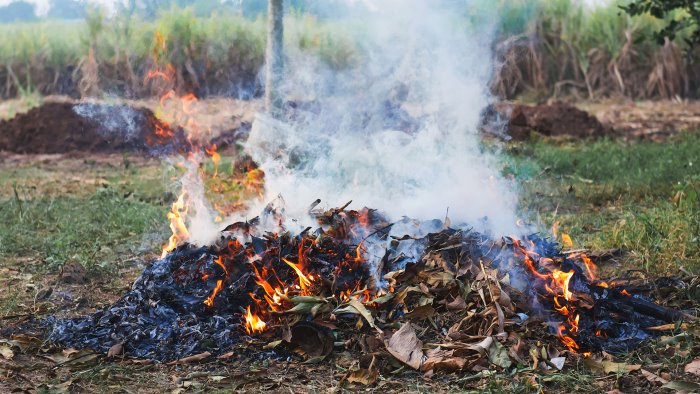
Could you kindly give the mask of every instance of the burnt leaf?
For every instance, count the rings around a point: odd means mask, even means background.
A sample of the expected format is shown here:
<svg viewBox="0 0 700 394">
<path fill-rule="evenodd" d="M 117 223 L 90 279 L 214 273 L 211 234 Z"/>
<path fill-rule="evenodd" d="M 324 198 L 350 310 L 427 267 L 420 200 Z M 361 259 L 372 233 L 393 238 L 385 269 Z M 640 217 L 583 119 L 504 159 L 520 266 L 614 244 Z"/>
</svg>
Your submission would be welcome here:
<svg viewBox="0 0 700 394">
<path fill-rule="evenodd" d="M 304 354 L 310 357 L 324 357 L 328 355 L 333 351 L 334 343 L 334 337 L 332 333 L 328 328 L 315 323 L 302 321 L 291 327 L 291 344 L 302 350 Z"/>
</svg>

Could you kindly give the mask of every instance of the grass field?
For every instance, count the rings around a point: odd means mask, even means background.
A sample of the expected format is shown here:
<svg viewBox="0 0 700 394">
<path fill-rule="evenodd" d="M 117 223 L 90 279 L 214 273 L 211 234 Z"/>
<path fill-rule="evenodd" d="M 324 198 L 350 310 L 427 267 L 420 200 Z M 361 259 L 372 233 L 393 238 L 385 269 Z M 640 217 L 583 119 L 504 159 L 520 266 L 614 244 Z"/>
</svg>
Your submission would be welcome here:
<svg viewBox="0 0 700 394">
<path fill-rule="evenodd" d="M 149 259 L 156 257 L 168 234 L 165 215 L 174 196 L 168 192 L 172 174 L 160 162 L 125 156 L 50 159 L 11 158 L 0 166 L 0 285 L 17 290 L 0 293 L 0 319 L 23 314 L 84 314 L 121 296 Z M 520 180 L 522 215 L 546 229 L 559 220 L 561 231 L 571 234 L 577 247 L 599 250 L 619 249 L 618 257 L 600 268 L 611 276 L 628 269 L 640 269 L 655 275 L 677 275 L 680 267 L 696 275 L 700 269 L 700 172 L 695 161 L 700 155 L 700 134 L 687 132 L 663 142 L 577 141 L 564 142 L 538 139 L 506 145 L 502 171 Z M 329 376 L 342 372 L 332 365 L 309 366 L 305 376 L 317 376 L 303 381 L 287 372 L 288 365 L 270 362 L 248 364 L 215 362 L 185 368 L 96 361 L 92 363 L 53 367 L 53 375 L 46 375 L 38 364 L 22 373 L 40 380 L 47 392 L 63 382 L 90 391 L 117 391 L 122 384 L 140 392 L 159 391 L 152 388 L 190 388 L 196 391 L 241 389 L 255 391 L 261 384 L 292 391 L 329 389 L 338 383 Z M 386 377 L 385 386 L 427 392 L 436 390 L 461 391 L 478 382 L 480 388 L 492 392 L 530 392 L 538 389 L 606 391 L 616 388 L 635 387 L 640 376 L 614 375 L 600 376 L 581 365 L 562 373 L 541 375 L 523 366 L 515 376 L 498 375 L 479 381 L 450 379 L 425 381 L 414 372 L 404 372 L 397 383 Z M 629 355 L 627 360 L 652 367 L 663 360 L 664 370 L 679 371 L 692 355 L 693 341 L 688 340 L 672 355 L 657 353 L 652 344 Z M 87 284 L 67 285 L 56 282 L 63 265 L 75 261 L 86 268 Z M 41 292 L 51 287 L 68 295 L 65 303 L 41 301 Z M 223 380 L 211 376 L 227 376 Z"/>
<path fill-rule="evenodd" d="M 700 266 L 700 163 L 694 162 L 700 155 L 700 136 L 696 133 L 685 133 L 662 143 L 605 141 L 591 142 L 557 142 L 538 140 L 507 145 L 503 171 L 519 179 L 522 186 L 521 201 L 523 215 L 548 230 L 555 221 L 560 221 L 560 228 L 570 234 L 578 246 L 597 250 L 620 249 L 628 253 L 624 266 L 649 270 L 656 274 L 669 273 L 679 264 L 696 273 Z M 138 160 L 135 164 L 126 157 L 105 162 L 73 159 L 58 166 L 51 164 L 25 164 L 3 168 L 0 174 L 0 197 L 3 201 L 0 218 L 5 225 L 0 228 L 0 256 L 33 257 L 45 262 L 44 268 L 55 271 L 69 257 L 91 268 L 99 261 L 99 266 L 108 267 L 124 253 L 118 246 L 131 246 L 136 253 L 155 252 L 166 235 L 167 225 L 165 215 L 173 197 L 166 189 L 170 181 L 160 162 Z M 143 234 L 153 234 L 153 243 L 144 242 Z M 75 175 L 75 168 L 80 168 L 80 175 Z"/>
</svg>

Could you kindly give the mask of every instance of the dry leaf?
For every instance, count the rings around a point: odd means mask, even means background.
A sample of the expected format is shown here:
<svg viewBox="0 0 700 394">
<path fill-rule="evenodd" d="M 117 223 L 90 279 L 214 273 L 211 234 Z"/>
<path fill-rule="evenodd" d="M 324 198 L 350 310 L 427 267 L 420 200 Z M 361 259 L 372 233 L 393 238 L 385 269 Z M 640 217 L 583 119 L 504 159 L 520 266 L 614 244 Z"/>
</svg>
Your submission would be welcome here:
<svg viewBox="0 0 700 394">
<path fill-rule="evenodd" d="M 43 342 L 43 340 L 33 335 L 29 334 L 13 334 L 10 340 L 0 339 L 0 343 L 5 343 L 12 347 L 17 346 L 23 353 L 29 349 L 39 347 Z"/>
<path fill-rule="evenodd" d="M 467 345 L 469 349 L 477 351 L 479 354 L 484 355 L 488 352 L 491 347 L 493 342 L 494 342 L 493 338 L 489 336 L 490 337 L 487 337 L 479 343 L 475 344 L 474 344 Z"/>
<path fill-rule="evenodd" d="M 360 370 L 353 371 L 348 375 L 346 380 L 351 383 L 359 383 L 365 385 L 371 385 L 375 383 L 378 377 L 378 370 L 374 369 L 358 369 Z"/>
<path fill-rule="evenodd" d="M 129 363 L 139 365 L 147 365 L 154 364 L 154 362 L 153 360 L 149 360 L 147 359 L 143 360 L 131 359 L 133 360 L 128 360 Z"/>
<path fill-rule="evenodd" d="M 90 350 L 84 349 L 78 350 L 70 348 L 64 350 L 59 353 L 52 354 L 45 356 L 58 364 L 64 364 L 69 362 L 73 363 L 84 364 L 89 362 L 99 357 L 99 355 Z"/>
<path fill-rule="evenodd" d="M 566 361 L 566 357 L 554 357 L 550 359 L 550 361 L 557 369 L 561 371 L 564 367 L 565 361 Z"/>
<path fill-rule="evenodd" d="M 649 382 L 654 383 L 666 384 L 668 381 L 655 374 L 644 369 L 640 369 L 642 374 Z"/>
<path fill-rule="evenodd" d="M 112 358 L 120 356 L 123 354 L 123 343 L 119 342 L 110 347 L 110 348 L 107 353 L 107 358 Z"/>
<path fill-rule="evenodd" d="M 611 361 L 598 361 L 591 359 L 585 359 L 583 364 L 592 369 L 596 369 L 602 371 L 607 374 L 608 373 L 628 373 L 637 370 L 641 369 L 641 365 L 637 364 L 616 363 Z"/>
<path fill-rule="evenodd" d="M 426 283 L 433 287 L 438 286 L 445 286 L 450 283 L 454 281 L 454 275 L 449 272 L 442 271 L 442 272 L 438 271 L 436 272 L 432 272 L 425 280 Z"/>
<path fill-rule="evenodd" d="M 684 367 L 684 372 L 700 376 L 700 359 L 697 359 L 689 363 Z"/>
<path fill-rule="evenodd" d="M 230 352 L 225 353 L 217 357 L 218 360 L 225 360 L 233 358 L 235 356 L 234 352 L 230 351 Z"/>
<path fill-rule="evenodd" d="M 388 351 L 396 358 L 400 361 L 417 370 L 419 369 L 422 363 L 424 356 L 422 349 L 422 342 L 417 337 L 415 331 L 410 323 L 406 323 L 390 337 L 388 341 L 385 340 L 385 345 Z"/>
<path fill-rule="evenodd" d="M 450 310 L 461 310 L 465 309 L 467 305 L 465 301 L 461 296 L 457 296 L 454 300 L 446 304 L 447 309 Z"/>
<path fill-rule="evenodd" d="M 0 346 L 0 355 L 7 360 L 9 360 L 13 358 L 14 357 L 14 353 L 10 347 L 8 346 L 2 345 L 4 346 Z"/>
<path fill-rule="evenodd" d="M 353 298 L 351 298 L 348 303 L 358 311 L 365 319 L 370 325 L 371 327 L 375 328 L 374 320 L 372 315 L 371 314 L 365 307 L 362 303 L 357 300 Z"/>
<path fill-rule="evenodd" d="M 52 385 L 47 384 L 39 386 L 40 388 L 44 388 L 47 392 L 54 394 L 59 394 L 68 393 L 69 389 L 72 384 L 72 380 L 69 380 L 60 384 Z"/>
<path fill-rule="evenodd" d="M 270 342 L 263 346 L 263 349 L 273 349 L 277 347 L 283 342 L 285 342 L 282 340 L 278 340 Z M 216 358 L 219 359 L 219 357 Z"/>
<path fill-rule="evenodd" d="M 512 363 L 508 355 L 508 350 L 497 340 L 492 342 L 488 352 L 489 361 L 493 364 L 501 367 L 506 368 L 510 367 Z"/>
<path fill-rule="evenodd" d="M 69 349 L 64 349 L 62 352 L 63 356 L 69 359 L 70 358 L 74 355 L 80 353 L 80 351 L 74 348 L 67 348 Z"/>
<path fill-rule="evenodd" d="M 454 350 L 450 350 L 437 348 L 428 350 L 426 354 L 427 358 L 423 365 L 422 371 L 432 371 L 436 372 L 440 371 L 445 372 L 453 372 L 461 370 L 465 367 L 467 360 L 461 357 L 454 357 Z"/>
<path fill-rule="evenodd" d="M 347 313 L 354 314 L 358 314 L 364 317 L 371 327 L 376 328 L 373 317 L 367 308 L 359 301 L 353 298 L 351 298 L 348 303 L 335 309 L 333 312 L 334 314 L 339 315 Z"/>
<path fill-rule="evenodd" d="M 434 308 L 430 305 L 423 305 L 415 308 L 410 312 L 404 315 L 405 318 L 412 320 L 423 320 L 430 317 L 434 316 L 436 312 Z"/>
<path fill-rule="evenodd" d="M 211 356 L 211 352 L 204 352 L 202 353 L 182 358 L 171 362 L 166 365 L 181 365 L 203 360 Z"/>
<path fill-rule="evenodd" d="M 700 384 L 692 382 L 682 381 L 672 381 L 663 385 L 662 388 L 666 388 L 672 390 L 687 392 L 693 392 L 700 391 Z"/>
</svg>

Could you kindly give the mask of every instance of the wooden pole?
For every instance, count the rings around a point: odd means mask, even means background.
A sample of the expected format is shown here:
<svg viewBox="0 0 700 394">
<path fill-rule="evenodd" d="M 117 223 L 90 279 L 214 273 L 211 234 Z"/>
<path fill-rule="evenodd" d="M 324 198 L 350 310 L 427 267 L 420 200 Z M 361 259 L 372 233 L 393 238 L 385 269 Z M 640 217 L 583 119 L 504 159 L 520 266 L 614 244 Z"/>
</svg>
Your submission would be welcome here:
<svg viewBox="0 0 700 394">
<path fill-rule="evenodd" d="M 265 107 L 268 114 L 276 118 L 280 117 L 282 110 L 283 101 L 280 90 L 284 68 L 283 59 L 283 0 L 268 0 L 268 15 L 266 57 Z"/>
</svg>

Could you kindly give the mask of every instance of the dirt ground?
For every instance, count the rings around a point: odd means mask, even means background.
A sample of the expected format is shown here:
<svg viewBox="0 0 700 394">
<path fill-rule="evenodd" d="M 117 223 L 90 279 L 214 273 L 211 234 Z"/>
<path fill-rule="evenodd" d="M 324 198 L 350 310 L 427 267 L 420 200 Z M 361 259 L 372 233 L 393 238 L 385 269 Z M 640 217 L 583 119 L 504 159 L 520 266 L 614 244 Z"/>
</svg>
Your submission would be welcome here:
<svg viewBox="0 0 700 394">
<path fill-rule="evenodd" d="M 221 99 L 210 99 L 205 102 L 172 100 L 161 101 L 151 100 L 120 102 L 77 102 L 61 96 L 45 98 L 40 105 L 30 108 L 22 102 L 0 105 L 0 151 L 19 153 L 44 154 L 78 152 L 122 152 L 135 151 L 160 154 L 168 151 L 188 149 L 189 140 L 205 146 L 215 143 L 220 147 L 230 145 L 236 138 L 236 133 L 250 125 L 259 106 L 258 101 L 244 101 Z"/>
<path fill-rule="evenodd" d="M 645 101 L 639 102 L 612 100 L 608 101 L 576 104 L 578 107 L 594 115 L 605 125 L 614 129 L 616 135 L 628 139 L 637 139 L 660 140 L 681 132 L 697 130 L 700 126 L 700 101 Z"/>
<path fill-rule="evenodd" d="M 63 96 L 49 96 L 42 99 L 10 100 L 0 103 L 0 149 L 17 153 L 61 153 L 74 151 L 93 152 L 116 152 L 139 149 L 143 150 L 144 140 L 153 135 L 155 123 L 154 116 L 168 124 L 176 124 L 183 121 L 183 109 L 194 116 L 197 133 L 215 141 L 222 137 L 221 146 L 230 143 L 232 132 L 248 127 L 263 104 L 258 100 L 238 100 L 223 98 L 214 98 L 186 103 L 176 100 L 108 100 L 92 103 L 82 103 L 77 114 L 73 107 L 79 102 Z M 583 102 L 570 105 L 558 102 L 538 105 L 526 105 L 503 103 L 494 107 L 501 117 L 494 122 L 494 109 L 485 111 L 489 132 L 503 136 L 506 132 L 514 139 L 525 139 L 533 132 L 552 137 L 579 138 L 596 138 L 608 136 L 630 140 L 661 140 L 684 131 L 700 128 L 700 101 L 670 101 L 636 102 L 621 100 L 607 100 L 600 102 Z M 407 105 L 406 110 L 411 114 L 411 108 Z"/>
<path fill-rule="evenodd" d="M 659 363 L 644 364 L 645 375 L 615 374 L 592 375 L 581 360 L 573 360 L 565 372 L 533 370 L 523 365 L 515 375 L 454 375 L 427 377 L 405 369 L 398 369 L 389 376 L 381 376 L 375 386 L 367 387 L 342 381 L 358 363 L 348 354 L 339 353 L 332 362 L 316 364 L 291 363 L 283 360 L 252 359 L 238 355 L 250 344 L 244 344 L 228 358 L 187 365 L 166 365 L 116 359 L 73 349 L 59 349 L 42 342 L 41 338 L 29 336 L 12 338 L 12 347 L 0 340 L 0 392 L 260 392 L 431 392 L 506 391 L 536 392 L 541 390 L 609 392 L 648 392 L 660 390 L 660 381 L 669 377 L 666 366 Z M 81 198 L 95 194 L 106 188 L 114 188 L 125 197 L 155 201 L 163 207 L 163 214 L 156 219 L 165 222 L 164 212 L 172 198 L 151 185 L 163 182 L 162 167 L 158 160 L 112 153 L 74 153 L 28 155 L 3 152 L 0 156 L 0 201 L 22 201 L 22 190 L 29 190 L 32 195 L 58 199 L 65 196 Z M 0 262 L 0 288 L 14 290 L 0 297 L 7 308 L 0 313 L 0 327 L 21 323 L 34 317 L 47 315 L 74 316 L 87 314 L 118 299 L 155 255 L 157 240 L 150 251 L 132 250 L 122 253 L 118 262 L 107 271 L 82 270 L 69 264 L 62 271 L 47 271 L 44 266 L 47 262 L 37 258 L 13 256 Z M 618 132 L 613 135 L 634 139 L 659 139 L 700 126 L 700 103 L 601 103 L 580 105 Z M 260 103 L 220 99 L 199 103 L 202 122 L 216 134 L 251 120 Z M 680 367 L 671 371 L 674 377 L 683 376 L 683 363 L 698 356 L 675 345 L 665 348 L 663 356 L 678 358 Z M 153 109 L 155 113 L 166 112 L 156 100 L 132 104 Z M 630 357 L 643 360 L 649 354 L 661 355 L 657 348 L 645 348 Z M 23 187 L 18 196 L 15 186 L 19 178 Z M 127 196 L 132 190 L 144 190 L 135 197 Z M 0 111 L 9 107 L 0 103 Z"/>
</svg>

